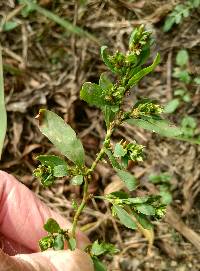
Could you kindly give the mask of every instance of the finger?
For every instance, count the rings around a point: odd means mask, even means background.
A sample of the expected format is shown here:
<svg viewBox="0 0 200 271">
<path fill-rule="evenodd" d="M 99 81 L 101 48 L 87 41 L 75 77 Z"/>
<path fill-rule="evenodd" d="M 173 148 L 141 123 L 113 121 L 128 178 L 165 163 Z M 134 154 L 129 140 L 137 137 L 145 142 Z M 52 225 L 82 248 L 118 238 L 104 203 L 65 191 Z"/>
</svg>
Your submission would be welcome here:
<svg viewBox="0 0 200 271">
<path fill-rule="evenodd" d="M 59 252 L 50 251 L 41 253 L 17 255 L 13 257 L 7 255 L 0 251 L 0 260 L 1 264 L 0 267 L 0 271 L 6 271 L 4 270 L 14 271 L 94 271 L 93 263 L 90 257 L 86 253 L 78 249 L 74 251 L 57 251 Z"/>
<path fill-rule="evenodd" d="M 8 238 L 1 234 L 0 235 L 0 249 L 1 249 L 6 253 L 11 256 L 18 254 L 33 253 L 34 251 L 27 248 L 20 244 L 16 242 L 11 239 Z"/>
<path fill-rule="evenodd" d="M 43 226 L 47 219 L 51 217 L 55 219 L 63 228 L 69 228 L 70 224 L 67 220 L 49 208 L 38 199 L 35 194 L 30 191 L 29 189 L 19 182 L 12 176 L 0 170 L 0 232 L 6 237 L 24 246 L 33 251 L 38 251 L 38 240 L 47 234 L 43 229 Z M 77 232 L 77 240 L 79 249 L 89 243 L 87 237 L 80 232 Z"/>
</svg>

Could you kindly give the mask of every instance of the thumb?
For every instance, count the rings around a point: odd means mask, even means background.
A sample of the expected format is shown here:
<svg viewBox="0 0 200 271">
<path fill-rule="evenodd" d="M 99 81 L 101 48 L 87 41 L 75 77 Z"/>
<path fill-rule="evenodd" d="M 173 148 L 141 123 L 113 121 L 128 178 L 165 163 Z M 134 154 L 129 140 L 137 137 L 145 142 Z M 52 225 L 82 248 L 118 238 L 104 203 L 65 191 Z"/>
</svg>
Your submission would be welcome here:
<svg viewBox="0 0 200 271">
<path fill-rule="evenodd" d="M 39 253 L 29 254 L 21 254 L 11 257 L 4 253 L 0 249 L 0 271 L 7 271 L 5 270 L 14 271 L 94 271 L 93 263 L 90 257 L 84 252 L 78 249 L 74 251 L 69 250 L 65 251 L 48 251 Z"/>
</svg>

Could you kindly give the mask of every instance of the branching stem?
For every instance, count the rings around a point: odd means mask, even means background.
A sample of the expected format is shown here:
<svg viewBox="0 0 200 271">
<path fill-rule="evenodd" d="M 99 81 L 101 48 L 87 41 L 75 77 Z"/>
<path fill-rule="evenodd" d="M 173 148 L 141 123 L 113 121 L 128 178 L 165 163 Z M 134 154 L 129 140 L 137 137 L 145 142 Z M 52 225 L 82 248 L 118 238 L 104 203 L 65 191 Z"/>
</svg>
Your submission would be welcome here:
<svg viewBox="0 0 200 271">
<path fill-rule="evenodd" d="M 107 148 L 108 148 L 110 144 L 110 140 L 115 128 L 119 126 L 121 123 L 123 119 L 123 112 L 121 111 L 119 111 L 114 120 L 107 131 L 103 145 L 95 160 L 92 164 L 90 168 L 88 170 L 85 177 L 84 177 L 83 196 L 81 203 L 78 208 L 75 214 L 73 221 L 71 233 L 72 237 L 75 238 L 76 229 L 78 221 L 79 218 L 86 204 L 90 197 L 89 198 L 88 189 L 88 185 L 90 178 L 91 180 L 91 175 L 100 160 L 101 160 L 105 153 L 106 149 Z"/>
</svg>

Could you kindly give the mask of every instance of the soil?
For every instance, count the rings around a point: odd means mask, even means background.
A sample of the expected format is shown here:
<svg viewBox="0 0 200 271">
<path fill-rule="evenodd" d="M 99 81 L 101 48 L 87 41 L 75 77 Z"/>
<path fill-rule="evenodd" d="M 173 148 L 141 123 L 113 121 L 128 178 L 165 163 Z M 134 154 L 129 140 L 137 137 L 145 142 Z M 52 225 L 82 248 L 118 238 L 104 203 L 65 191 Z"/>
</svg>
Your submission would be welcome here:
<svg viewBox="0 0 200 271">
<path fill-rule="evenodd" d="M 89 106 L 79 99 L 79 92 L 82 84 L 86 81 L 97 82 L 100 74 L 107 70 L 100 57 L 100 46 L 104 44 L 109 46 L 112 51 L 118 49 L 124 51 L 127 47 L 127 39 L 134 26 L 145 24 L 152 32 L 156 41 L 152 51 L 153 57 L 159 50 L 162 60 L 155 71 L 142 80 L 127 99 L 129 104 L 139 97 L 149 97 L 157 100 L 163 105 L 172 99 L 175 88 L 187 87 L 191 97 L 191 102 L 181 104 L 171 120 L 180 125 L 182 118 L 188 115 L 197 119 L 196 137 L 200 134 L 200 86 L 194 84 L 184 85 L 172 76 L 178 50 L 187 49 L 189 56 L 188 69 L 192 77 L 200 76 L 200 9 L 196 9 L 180 24 L 174 26 L 167 34 L 163 30 L 163 25 L 167 15 L 179 1 L 145 0 L 136 1 L 116 0 L 109 1 L 91 0 L 70 1 L 64 0 L 55 1 L 49 0 L 37 1 L 40 5 L 92 34 L 95 39 L 77 35 L 66 30 L 51 20 L 36 12 L 30 12 L 27 17 L 23 17 L 18 4 L 13 0 L 1 1 L 0 5 L 1 19 L 15 20 L 19 25 L 11 31 L 1 31 L 0 41 L 2 46 L 5 72 L 5 89 L 8 118 L 8 127 L 4 150 L 0 168 L 14 175 L 23 183 L 31 189 L 47 204 L 70 220 L 74 216 L 70 201 L 74 198 L 81 199 L 81 189 L 70 185 L 68 178 L 59 179 L 51 189 L 44 189 L 32 174 L 37 164 L 35 157 L 39 154 L 52 153 L 58 154 L 56 150 L 40 132 L 35 118 L 40 108 L 47 108 L 56 112 L 76 130 L 86 150 L 88 166 L 100 148 L 105 132 L 103 118 L 99 110 Z M 148 182 L 148 175 L 166 172 L 171 175 L 171 190 L 173 201 L 167 212 L 166 218 L 161 221 L 155 221 L 155 239 L 151 253 L 147 255 L 148 243 L 141 233 L 127 230 L 111 218 L 109 206 L 100 201 L 92 201 L 81 217 L 80 226 L 91 224 L 87 232 L 92 240 L 98 239 L 110 241 L 120 248 L 120 253 L 113 257 L 106 257 L 105 262 L 109 270 L 134 271 L 166 270 L 183 271 L 191 270 L 196 271 L 200 269 L 200 146 L 165 138 L 128 125 L 126 125 L 114 133 L 113 143 L 123 136 L 127 140 L 134 139 L 140 144 L 145 145 L 146 158 L 144 163 L 130 165 L 130 169 L 138 179 L 140 184 L 137 194 L 149 193 L 156 188 Z M 118 179 L 106 163 L 100 163 L 93 176 L 94 181 L 90 187 L 90 193 L 101 194 L 117 185 Z"/>
</svg>

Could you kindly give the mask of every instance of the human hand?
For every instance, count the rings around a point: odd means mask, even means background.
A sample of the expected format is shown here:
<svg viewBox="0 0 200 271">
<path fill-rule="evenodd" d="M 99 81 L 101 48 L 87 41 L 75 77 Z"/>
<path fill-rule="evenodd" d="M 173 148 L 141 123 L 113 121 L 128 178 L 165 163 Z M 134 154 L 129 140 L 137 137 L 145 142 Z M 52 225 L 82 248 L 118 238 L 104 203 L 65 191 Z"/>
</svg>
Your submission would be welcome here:
<svg viewBox="0 0 200 271">
<path fill-rule="evenodd" d="M 53 217 L 64 229 L 69 224 L 63 217 L 51 210 L 36 197 L 29 189 L 19 182 L 12 176 L 0 170 L 0 271 L 93 271 L 93 265 L 91 260 L 87 254 L 79 249 L 72 251 L 68 250 L 62 251 L 54 251 L 38 252 L 38 240 L 45 236 L 46 234 L 42 227 L 49 217 Z M 77 232 L 77 240 L 78 248 L 83 248 L 88 242 L 87 237 L 80 232 Z"/>
</svg>

